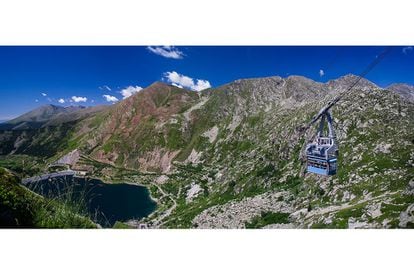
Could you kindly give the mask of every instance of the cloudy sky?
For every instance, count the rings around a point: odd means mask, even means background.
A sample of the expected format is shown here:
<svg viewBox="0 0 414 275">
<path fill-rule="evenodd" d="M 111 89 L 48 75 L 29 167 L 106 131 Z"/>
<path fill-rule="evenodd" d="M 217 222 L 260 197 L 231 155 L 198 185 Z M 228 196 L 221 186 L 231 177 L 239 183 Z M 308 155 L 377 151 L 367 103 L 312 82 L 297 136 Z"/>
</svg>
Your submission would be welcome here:
<svg viewBox="0 0 414 275">
<path fill-rule="evenodd" d="M 81 105 L 113 104 L 138 92 L 155 81 L 162 81 L 197 92 L 210 87 L 216 87 L 240 78 L 258 77 L 278 75 L 284 77 L 291 75 L 302 75 L 323 82 L 350 73 L 358 74 L 382 51 L 384 47 L 261 47 L 241 46 L 237 47 L 197 46 L 174 46 L 82 47 L 0 47 L 0 120 L 10 119 L 39 106 L 46 104 L 52 104 L 64 106 Z M 414 85 L 414 52 L 412 47 L 395 47 L 385 60 L 366 77 L 381 87 L 385 87 L 392 83 L 402 82 Z"/>
</svg>

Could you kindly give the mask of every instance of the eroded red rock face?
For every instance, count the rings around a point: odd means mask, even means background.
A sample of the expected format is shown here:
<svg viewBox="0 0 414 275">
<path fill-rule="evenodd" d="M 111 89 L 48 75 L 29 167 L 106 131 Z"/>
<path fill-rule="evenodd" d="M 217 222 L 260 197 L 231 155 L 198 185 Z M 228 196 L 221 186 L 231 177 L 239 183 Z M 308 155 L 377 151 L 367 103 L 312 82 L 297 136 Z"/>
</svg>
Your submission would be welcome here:
<svg viewBox="0 0 414 275">
<path fill-rule="evenodd" d="M 147 88 L 111 107 L 108 111 L 102 124 L 99 128 L 98 134 L 93 138 L 97 141 L 88 143 L 97 145 L 91 154 L 92 157 L 99 161 L 144 170 L 154 170 L 166 172 L 170 169 L 171 161 L 178 155 L 179 151 L 168 148 L 164 139 L 168 134 L 170 127 L 168 121 L 183 112 L 198 100 L 197 93 L 165 84 L 166 83 L 156 82 Z"/>
</svg>

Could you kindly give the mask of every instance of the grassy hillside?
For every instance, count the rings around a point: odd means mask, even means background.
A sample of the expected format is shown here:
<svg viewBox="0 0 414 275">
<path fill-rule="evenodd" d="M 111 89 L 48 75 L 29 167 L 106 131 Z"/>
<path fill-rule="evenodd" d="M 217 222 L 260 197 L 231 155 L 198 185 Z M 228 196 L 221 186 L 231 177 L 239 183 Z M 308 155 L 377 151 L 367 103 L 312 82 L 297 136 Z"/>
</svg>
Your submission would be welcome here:
<svg viewBox="0 0 414 275">
<path fill-rule="evenodd" d="M 4 168 L 0 168 L 0 227 L 15 228 L 96 228 L 96 225 L 88 218 L 84 216 L 78 207 L 59 201 L 46 199 L 32 192 L 19 184 L 20 179 Z"/>
<path fill-rule="evenodd" d="M 339 147 L 339 173 L 331 178 L 304 173 L 303 149 L 316 131 L 316 125 L 303 133 L 299 130 L 324 106 L 354 81 L 355 76 L 349 75 L 327 83 L 320 83 L 298 76 L 286 78 L 275 77 L 239 80 L 217 88 L 195 93 L 160 83 L 156 83 L 125 100 L 74 124 L 36 132 L 39 141 L 20 145 L 19 150 L 32 156 L 44 146 L 48 156 L 41 159 L 46 163 L 77 147 L 83 155 L 74 168 L 88 169 L 95 176 L 104 177 L 107 182 L 115 179 L 120 182 L 137 182 L 149 186 L 152 196 L 159 201 L 157 211 L 140 222 L 156 228 L 397 228 L 412 228 L 414 220 L 414 103 L 394 92 L 382 89 L 367 81 L 361 81 L 351 94 L 344 97 L 332 110 Z M 52 132 L 49 142 L 43 142 L 47 130 Z M 18 168 L 20 161 L 9 162 L 8 167 Z M 9 138 L 9 150 L 13 150 L 14 138 Z"/>
<path fill-rule="evenodd" d="M 413 197 L 414 161 L 414 105 L 391 92 L 377 88 L 359 89 L 336 106 L 333 111 L 340 149 L 339 174 L 328 178 L 304 173 L 304 164 L 301 155 L 307 140 L 314 134 L 315 127 L 303 135 L 298 131 L 327 102 L 336 95 L 322 90 L 319 94 L 308 94 L 307 90 L 294 89 L 298 96 L 284 94 L 283 89 L 277 90 L 270 79 L 268 85 L 262 80 L 245 80 L 221 88 L 212 92 L 208 100 L 202 108 L 193 112 L 195 133 L 193 140 L 184 151 L 192 152 L 199 157 L 184 165 L 176 163 L 176 170 L 161 187 L 174 196 L 177 206 L 172 214 L 164 221 L 163 226 L 176 228 L 181 227 L 223 228 L 248 227 L 253 223 L 264 226 L 271 226 L 257 221 L 261 219 L 263 213 L 270 217 L 279 213 L 289 214 L 290 227 L 333 228 L 393 228 L 413 226 Z M 205 138 L 213 128 L 217 132 L 214 139 Z M 286 222 L 272 225 L 283 227 Z"/>
</svg>

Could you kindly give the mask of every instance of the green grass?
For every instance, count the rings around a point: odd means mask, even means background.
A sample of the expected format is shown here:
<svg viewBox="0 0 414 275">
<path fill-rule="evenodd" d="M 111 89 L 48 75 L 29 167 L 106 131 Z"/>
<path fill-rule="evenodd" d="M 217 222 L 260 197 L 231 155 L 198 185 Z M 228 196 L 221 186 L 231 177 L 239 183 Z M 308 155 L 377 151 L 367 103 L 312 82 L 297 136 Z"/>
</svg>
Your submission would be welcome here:
<svg viewBox="0 0 414 275">
<path fill-rule="evenodd" d="M 106 115 L 104 115 L 99 113 L 97 114 L 96 114 L 94 118 L 91 121 L 88 126 L 90 128 L 95 128 L 101 125 L 102 125 L 105 120 L 106 119 L 107 119 Z"/>
<path fill-rule="evenodd" d="M 350 217 L 358 218 L 362 216 L 364 212 L 363 210 L 367 203 L 363 203 L 358 205 L 354 207 L 347 208 L 339 211 L 335 214 L 331 227 L 340 229 L 344 229 L 348 228 L 348 221 Z"/>
<path fill-rule="evenodd" d="M 245 226 L 246 228 L 251 229 L 263 228 L 267 225 L 274 224 L 285 224 L 289 223 L 289 213 L 277 212 L 262 212 L 260 216 L 255 217 L 252 221 L 246 223 Z"/>
<path fill-rule="evenodd" d="M 124 223 L 118 221 L 113 225 L 113 229 L 131 229 L 133 228 L 128 225 Z"/>
<path fill-rule="evenodd" d="M 166 136 L 166 144 L 167 148 L 174 150 L 176 150 L 182 148 L 185 144 L 185 142 L 182 136 L 182 133 L 180 129 L 175 125 L 169 127 L 168 132 Z"/>
<path fill-rule="evenodd" d="M 253 172 L 244 174 L 222 186 L 222 190 L 213 192 L 204 192 L 195 199 L 191 204 L 187 204 L 184 197 L 182 197 L 177 201 L 178 205 L 176 209 L 169 218 L 165 226 L 169 228 L 190 228 L 197 225 L 192 224 L 193 219 L 203 211 L 208 208 L 218 205 L 223 205 L 233 200 L 238 201 L 244 198 L 251 197 L 265 193 L 268 189 L 258 182 L 254 171 Z M 168 184 L 178 186 L 189 177 L 194 181 L 202 186 L 204 185 L 201 177 L 203 170 L 196 171 L 183 169 L 189 167 L 181 166 L 182 178 L 179 176 Z M 280 191 L 301 187 L 303 182 L 301 178 L 294 176 L 288 176 L 284 184 L 276 184 L 272 185 L 272 189 Z"/>
<path fill-rule="evenodd" d="M 199 214 L 206 209 L 213 206 L 219 205 L 223 205 L 228 202 L 232 200 L 240 200 L 247 197 L 251 197 L 264 193 L 266 189 L 256 184 L 249 184 L 242 189 L 238 192 L 235 191 L 234 188 L 238 183 L 234 182 L 230 182 L 226 187 L 221 193 L 216 193 L 202 192 L 205 194 L 199 196 L 190 206 L 185 202 L 185 198 L 181 197 L 178 201 L 178 205 L 175 212 L 172 215 L 166 225 L 166 227 L 173 228 L 191 228 L 193 219 Z M 196 182 L 202 184 L 202 180 L 198 179 Z M 193 174 L 191 178 L 195 179 Z"/>
<path fill-rule="evenodd" d="M 75 203 L 71 203 L 67 200 L 48 199 L 36 194 L 19 184 L 20 179 L 5 169 L 0 168 L 0 227 L 21 228 L 19 227 L 30 228 L 96 228 L 96 224 L 89 218 L 85 214 L 82 204 Z"/>
<path fill-rule="evenodd" d="M 44 161 L 39 158 L 27 155 L 8 155 L 6 156 L 0 156 L 0 167 L 6 168 L 15 172 L 21 176 L 24 177 L 28 176 L 29 177 L 34 175 L 40 172 L 44 165 Z"/>
</svg>

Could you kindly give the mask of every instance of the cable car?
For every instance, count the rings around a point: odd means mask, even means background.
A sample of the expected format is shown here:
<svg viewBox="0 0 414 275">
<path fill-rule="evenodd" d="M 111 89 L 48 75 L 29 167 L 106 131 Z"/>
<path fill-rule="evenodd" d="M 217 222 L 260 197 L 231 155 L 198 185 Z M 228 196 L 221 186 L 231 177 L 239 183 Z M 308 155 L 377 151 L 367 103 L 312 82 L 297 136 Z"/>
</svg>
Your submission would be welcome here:
<svg viewBox="0 0 414 275">
<path fill-rule="evenodd" d="M 323 175 L 335 175 L 337 172 L 337 166 L 338 148 L 335 134 L 333 126 L 333 122 L 332 117 L 329 111 L 322 112 L 319 128 L 315 140 L 307 145 L 306 148 L 307 172 Z M 326 118 L 328 125 L 328 136 L 324 136 L 323 132 Z"/>
<path fill-rule="evenodd" d="M 337 169 L 338 147 L 335 132 L 333 126 L 333 121 L 332 116 L 329 111 L 331 108 L 345 96 L 349 96 L 350 92 L 358 83 L 362 78 L 366 75 L 391 51 L 392 47 L 387 47 L 383 52 L 376 56 L 376 57 L 358 77 L 344 92 L 340 94 L 319 111 L 317 115 L 313 117 L 310 123 L 305 127 L 299 129 L 302 133 L 308 129 L 320 119 L 320 125 L 316 137 L 313 142 L 307 144 L 305 152 L 306 156 L 307 172 L 328 176 L 337 174 Z M 323 131 L 326 119 L 328 126 L 328 136 L 324 135 Z"/>
</svg>

